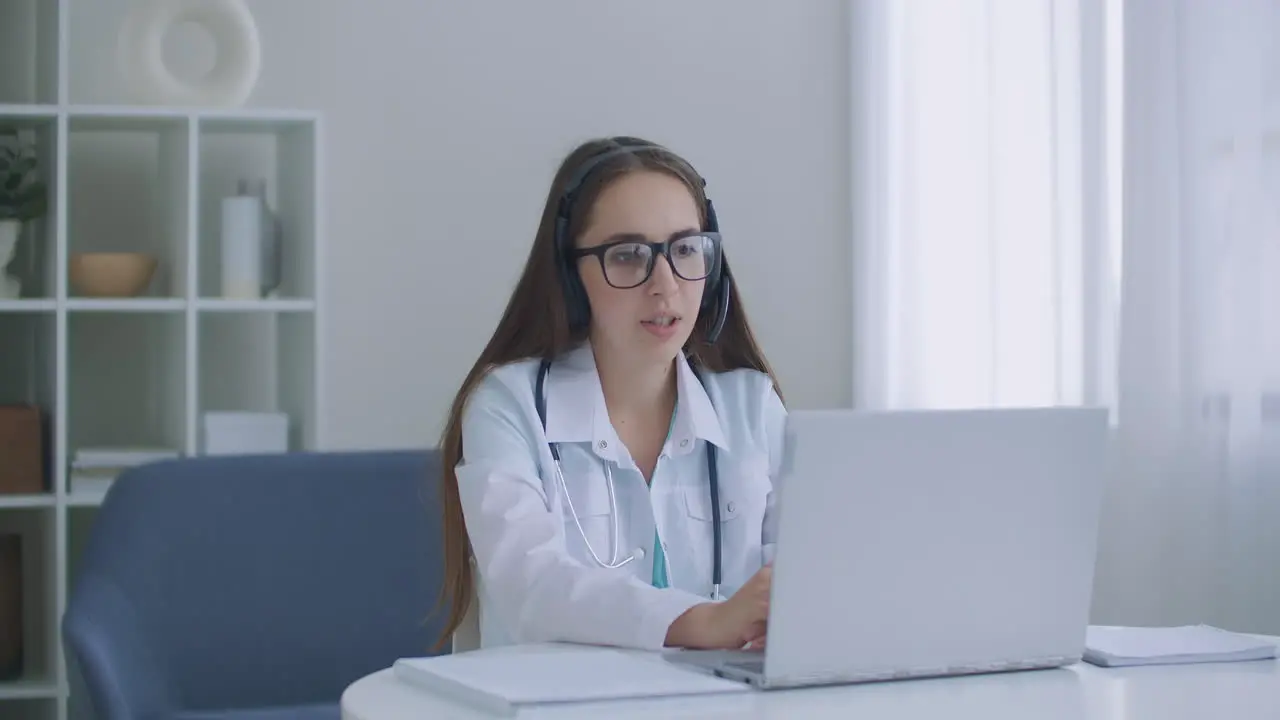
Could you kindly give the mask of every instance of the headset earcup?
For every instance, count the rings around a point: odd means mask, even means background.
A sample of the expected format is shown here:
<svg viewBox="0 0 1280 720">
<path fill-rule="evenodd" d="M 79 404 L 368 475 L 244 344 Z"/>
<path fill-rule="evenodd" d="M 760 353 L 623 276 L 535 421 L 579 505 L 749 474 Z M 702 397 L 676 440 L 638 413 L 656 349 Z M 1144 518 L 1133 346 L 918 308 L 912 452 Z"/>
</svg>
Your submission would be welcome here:
<svg viewBox="0 0 1280 720">
<path fill-rule="evenodd" d="M 700 305 L 700 312 L 705 312 L 713 310 L 719 294 L 720 278 L 719 272 L 716 271 L 706 279 Z"/>
<path fill-rule="evenodd" d="M 705 311 L 714 307 L 720 293 L 720 282 L 723 272 L 723 248 L 721 248 L 719 255 L 716 259 L 716 264 L 706 281 L 700 307 L 701 311 Z M 717 214 L 710 198 L 706 197 L 704 201 L 705 229 L 710 232 L 719 233 L 719 226 Z M 703 185 L 705 189 L 705 179 Z"/>
<path fill-rule="evenodd" d="M 705 281 L 700 304 L 700 312 L 705 312 L 713 308 L 719 294 L 720 281 L 722 277 L 723 255 L 716 258 L 715 265 Z"/>
<path fill-rule="evenodd" d="M 728 276 L 723 276 L 719 282 L 718 299 L 716 303 L 716 309 L 706 339 L 707 344 L 714 345 L 717 341 L 727 321 L 727 316 L 729 312 L 731 287 L 732 283 Z"/>
<path fill-rule="evenodd" d="M 567 282 L 566 302 L 568 310 L 569 325 L 571 330 L 578 330 L 584 328 L 589 324 L 590 318 L 589 301 L 586 296 L 585 290 L 578 275 L 571 268 L 565 267 L 564 271 Z"/>
<path fill-rule="evenodd" d="M 710 324 L 705 341 L 709 344 L 714 344 L 720 335 L 727 320 L 732 281 L 727 271 L 727 264 L 722 251 L 717 259 L 716 265 L 706 282 L 699 315 L 711 314 Z"/>
</svg>

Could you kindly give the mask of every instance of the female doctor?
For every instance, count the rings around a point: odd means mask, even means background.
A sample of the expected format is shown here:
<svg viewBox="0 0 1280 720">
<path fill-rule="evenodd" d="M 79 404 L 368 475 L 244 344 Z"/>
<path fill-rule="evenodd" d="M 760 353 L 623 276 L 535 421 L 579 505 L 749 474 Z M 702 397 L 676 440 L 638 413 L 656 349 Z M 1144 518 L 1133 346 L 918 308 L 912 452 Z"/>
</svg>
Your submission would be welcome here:
<svg viewBox="0 0 1280 720">
<path fill-rule="evenodd" d="M 591 140 L 569 154 L 554 178 L 530 254 L 500 323 L 458 392 L 442 439 L 445 583 L 441 600 L 450 610 L 440 642 L 454 637 L 454 650 L 536 641 L 563 641 L 652 649 L 758 647 L 764 639 L 770 583 L 773 484 L 786 415 L 775 377 L 756 342 L 727 266 L 714 210 L 701 178 L 687 162 L 663 147 L 632 137 Z"/>
</svg>

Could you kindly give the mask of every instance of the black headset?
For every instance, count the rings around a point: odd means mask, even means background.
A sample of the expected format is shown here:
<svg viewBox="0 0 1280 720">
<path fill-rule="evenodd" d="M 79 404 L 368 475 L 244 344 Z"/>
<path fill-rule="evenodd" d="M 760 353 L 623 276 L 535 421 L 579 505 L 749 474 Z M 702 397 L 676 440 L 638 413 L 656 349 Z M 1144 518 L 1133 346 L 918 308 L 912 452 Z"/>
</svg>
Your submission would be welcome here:
<svg viewBox="0 0 1280 720">
<path fill-rule="evenodd" d="M 585 327 L 591 317 L 589 303 L 576 266 L 570 258 L 571 242 L 568 230 L 573 205 L 581 185 L 601 162 L 621 154 L 644 152 L 671 152 L 658 145 L 628 138 L 614 138 L 615 146 L 590 157 L 576 170 L 567 183 L 558 203 L 554 240 L 556 264 L 564 292 L 570 327 L 577 330 Z M 722 244 L 718 249 L 715 265 L 706 279 L 699 314 L 710 311 L 716 313 L 706 338 L 707 344 L 714 344 L 723 330 L 728 315 L 731 286 Z M 706 181 L 699 173 L 698 177 L 704 189 L 706 222 L 703 231 L 719 233 L 718 220 L 710 197 L 705 195 Z"/>
</svg>

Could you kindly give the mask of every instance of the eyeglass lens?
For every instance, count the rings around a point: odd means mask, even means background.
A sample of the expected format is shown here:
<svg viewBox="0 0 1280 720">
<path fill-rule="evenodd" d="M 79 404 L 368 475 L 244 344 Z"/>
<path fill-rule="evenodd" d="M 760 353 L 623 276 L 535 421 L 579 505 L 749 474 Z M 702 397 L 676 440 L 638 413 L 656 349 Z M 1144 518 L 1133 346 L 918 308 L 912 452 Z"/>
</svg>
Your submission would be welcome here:
<svg viewBox="0 0 1280 720">
<path fill-rule="evenodd" d="M 622 288 L 635 287 L 647 281 L 655 265 L 655 252 L 651 246 L 640 243 L 624 243 L 611 247 L 604 255 L 603 264 L 607 283 L 615 287 Z M 694 235 L 675 239 L 668 248 L 672 268 L 676 275 L 686 280 L 695 281 L 707 277 L 714 265 L 716 248 L 714 238 L 704 235 Z"/>
</svg>

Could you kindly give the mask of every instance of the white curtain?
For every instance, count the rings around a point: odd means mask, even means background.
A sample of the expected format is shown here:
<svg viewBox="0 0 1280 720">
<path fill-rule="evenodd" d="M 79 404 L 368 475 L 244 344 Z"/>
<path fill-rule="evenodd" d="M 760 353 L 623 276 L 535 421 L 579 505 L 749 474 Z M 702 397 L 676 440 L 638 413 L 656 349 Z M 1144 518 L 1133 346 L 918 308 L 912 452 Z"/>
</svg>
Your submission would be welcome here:
<svg viewBox="0 0 1280 720">
<path fill-rule="evenodd" d="M 1125 103 L 1123 292 L 1119 355 L 1116 462 L 1100 563 L 1097 614 L 1116 622 L 1208 622 L 1248 631 L 1280 632 L 1280 112 L 1280 3 L 1270 0 L 1128 0 L 1124 18 Z"/>
<path fill-rule="evenodd" d="M 864 408 L 1103 404 L 1113 408 L 1115 451 L 1101 538 L 1093 620 L 1129 624 L 1205 622 L 1246 630 L 1280 633 L 1280 46 L 1280 0 L 857 0 L 853 5 L 855 224 L 857 235 L 857 403 Z"/>
<path fill-rule="evenodd" d="M 1102 123 L 1101 0 L 859 0 L 853 4 L 856 140 L 854 144 L 857 295 L 858 322 L 855 385 L 858 402 L 864 407 L 944 407 L 1098 402 L 1106 390 L 1105 353 L 1111 334 L 1104 207 Z"/>
</svg>

